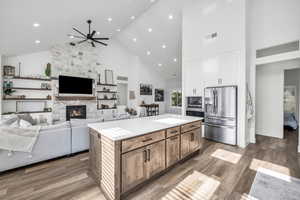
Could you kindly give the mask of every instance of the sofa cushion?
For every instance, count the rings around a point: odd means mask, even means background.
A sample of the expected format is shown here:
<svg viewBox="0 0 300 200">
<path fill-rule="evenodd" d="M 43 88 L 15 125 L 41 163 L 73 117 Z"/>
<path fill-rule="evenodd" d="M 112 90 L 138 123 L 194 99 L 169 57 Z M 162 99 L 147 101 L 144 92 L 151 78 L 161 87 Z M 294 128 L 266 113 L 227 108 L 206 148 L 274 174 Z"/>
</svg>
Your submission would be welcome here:
<svg viewBox="0 0 300 200">
<path fill-rule="evenodd" d="M 54 131 L 56 129 L 63 129 L 70 128 L 70 123 L 68 122 L 62 122 L 62 123 L 51 125 L 42 126 L 41 129 L 41 131 Z"/>
<path fill-rule="evenodd" d="M 70 122 L 72 127 L 74 127 L 87 126 L 87 124 L 94 123 L 102 122 L 104 120 L 100 119 L 71 119 Z"/>
<path fill-rule="evenodd" d="M 20 114 L 22 115 L 18 115 L 18 118 L 25 121 L 29 122 L 31 125 L 35 125 L 37 123 L 36 120 L 34 120 L 32 116 L 29 114 Z"/>
</svg>

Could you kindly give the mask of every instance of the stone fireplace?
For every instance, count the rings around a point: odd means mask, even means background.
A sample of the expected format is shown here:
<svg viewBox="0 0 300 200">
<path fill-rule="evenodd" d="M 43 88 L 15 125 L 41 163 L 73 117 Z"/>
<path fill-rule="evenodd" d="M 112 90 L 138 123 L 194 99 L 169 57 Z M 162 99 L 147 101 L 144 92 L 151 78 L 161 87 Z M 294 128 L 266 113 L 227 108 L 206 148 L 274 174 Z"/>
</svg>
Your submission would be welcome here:
<svg viewBox="0 0 300 200">
<path fill-rule="evenodd" d="M 74 105 L 70 106 L 66 106 L 66 120 L 69 121 L 71 120 L 69 119 L 86 119 L 87 114 L 86 109 L 86 105 Z"/>
</svg>

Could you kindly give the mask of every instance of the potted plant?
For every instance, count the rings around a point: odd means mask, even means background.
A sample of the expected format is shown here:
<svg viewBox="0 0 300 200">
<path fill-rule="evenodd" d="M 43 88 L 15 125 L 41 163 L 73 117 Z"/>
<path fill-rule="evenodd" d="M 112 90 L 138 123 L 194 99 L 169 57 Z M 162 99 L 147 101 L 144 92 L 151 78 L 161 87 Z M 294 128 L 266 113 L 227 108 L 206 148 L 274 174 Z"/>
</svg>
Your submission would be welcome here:
<svg viewBox="0 0 300 200">
<path fill-rule="evenodd" d="M 51 64 L 49 63 L 47 63 L 45 71 L 45 75 L 50 78 L 51 76 Z"/>
</svg>

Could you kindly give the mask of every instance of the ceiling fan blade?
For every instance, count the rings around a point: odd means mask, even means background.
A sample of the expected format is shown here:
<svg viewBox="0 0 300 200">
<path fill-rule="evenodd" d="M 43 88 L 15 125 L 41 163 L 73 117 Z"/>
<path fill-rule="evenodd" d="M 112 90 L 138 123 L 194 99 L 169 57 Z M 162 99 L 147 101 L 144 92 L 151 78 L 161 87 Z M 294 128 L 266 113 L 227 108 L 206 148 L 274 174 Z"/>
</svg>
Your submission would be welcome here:
<svg viewBox="0 0 300 200">
<path fill-rule="evenodd" d="M 99 41 L 93 40 L 95 42 L 101 44 L 105 46 L 107 46 L 107 44 Z"/>
<path fill-rule="evenodd" d="M 95 40 L 109 40 L 109 38 L 92 38 Z"/>
<path fill-rule="evenodd" d="M 73 31 L 74 30 L 85 37 L 85 38 L 88 37 L 77 29 L 73 27 Z"/>
<path fill-rule="evenodd" d="M 95 47 L 95 46 L 94 42 L 91 42 L 92 46 Z"/>
<path fill-rule="evenodd" d="M 77 44 L 80 44 L 87 41 L 87 39 L 77 42 Z"/>
<path fill-rule="evenodd" d="M 73 34 L 68 34 L 69 37 L 72 37 L 82 39 L 87 39 L 85 37 L 72 35 Z"/>
<path fill-rule="evenodd" d="M 95 35 L 96 31 L 94 30 L 91 34 L 90 36 L 91 38 Z"/>
</svg>

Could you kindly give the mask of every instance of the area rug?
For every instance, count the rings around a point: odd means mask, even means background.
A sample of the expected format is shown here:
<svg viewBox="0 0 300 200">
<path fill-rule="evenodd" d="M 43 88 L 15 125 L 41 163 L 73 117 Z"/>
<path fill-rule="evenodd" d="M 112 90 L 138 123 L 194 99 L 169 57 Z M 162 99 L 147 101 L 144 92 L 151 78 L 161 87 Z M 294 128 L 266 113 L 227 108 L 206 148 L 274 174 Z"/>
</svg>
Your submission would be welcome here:
<svg viewBox="0 0 300 200">
<path fill-rule="evenodd" d="M 270 170 L 263 168 L 259 168 L 256 175 L 251 188 L 249 195 L 250 196 L 256 199 L 261 200 L 299 200 L 300 198 L 300 179 L 299 179 L 279 173 L 272 170 Z"/>
</svg>

